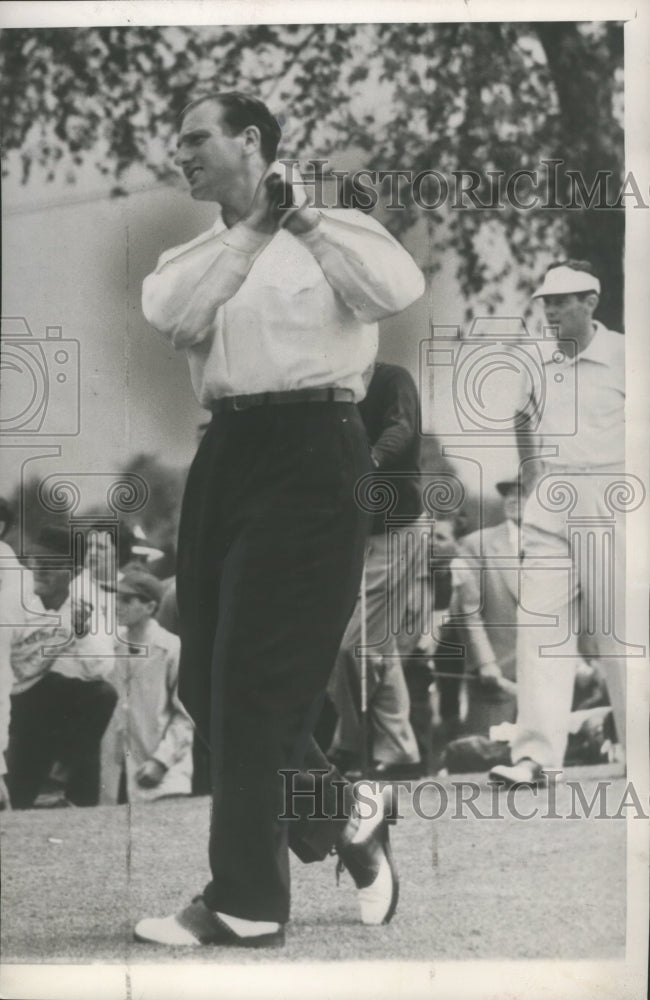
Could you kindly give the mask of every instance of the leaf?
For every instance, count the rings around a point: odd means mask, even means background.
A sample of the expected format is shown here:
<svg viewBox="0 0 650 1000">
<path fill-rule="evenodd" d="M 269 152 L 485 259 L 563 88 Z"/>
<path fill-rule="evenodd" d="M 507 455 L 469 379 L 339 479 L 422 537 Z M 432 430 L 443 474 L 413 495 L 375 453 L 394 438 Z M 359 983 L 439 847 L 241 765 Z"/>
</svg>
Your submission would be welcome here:
<svg viewBox="0 0 650 1000">
<path fill-rule="evenodd" d="M 357 151 L 362 165 L 374 169 L 439 170 L 454 183 L 454 173 L 480 172 L 482 192 L 490 189 L 490 170 L 511 177 L 520 167 L 538 171 L 545 158 L 565 161 L 550 192 L 561 197 L 569 188 L 567 169 L 578 170 L 590 185 L 599 168 L 623 180 L 623 36 L 621 24 L 592 22 L 462 23 L 189 26 L 156 26 L 6 30 L 0 33 L 0 68 L 5 84 L 0 102 L 3 124 L 3 173 L 15 173 L 28 184 L 34 163 L 42 163 L 54 176 L 72 161 L 91 164 L 118 183 L 132 164 L 144 164 L 155 178 L 170 177 L 167 150 L 178 113 L 198 92 L 235 87 L 258 93 L 286 117 L 282 152 L 304 158 L 326 158 L 342 150 Z M 621 322 L 623 217 L 609 212 L 610 233 L 595 212 L 519 211 L 510 203 L 492 211 L 456 209 L 451 202 L 435 213 L 434 227 L 446 234 L 440 246 L 458 253 L 461 290 L 469 303 L 483 296 L 493 305 L 500 293 L 500 279 L 485 251 L 485 232 L 500 231 L 509 266 L 533 269 L 540 255 L 562 252 L 562 243 L 584 256 L 595 256 L 610 285 L 602 301 L 605 322 Z M 390 227 L 399 233 L 425 211 L 412 198 L 403 213 L 391 212 Z"/>
</svg>

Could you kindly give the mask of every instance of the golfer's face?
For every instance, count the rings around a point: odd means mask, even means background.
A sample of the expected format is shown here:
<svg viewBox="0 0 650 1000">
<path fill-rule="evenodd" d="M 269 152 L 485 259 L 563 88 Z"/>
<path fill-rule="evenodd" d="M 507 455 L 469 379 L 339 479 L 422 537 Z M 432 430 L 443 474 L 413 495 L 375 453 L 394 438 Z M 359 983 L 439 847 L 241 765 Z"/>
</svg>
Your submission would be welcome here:
<svg viewBox="0 0 650 1000">
<path fill-rule="evenodd" d="M 182 170 L 190 186 L 190 193 L 194 199 L 220 202 L 241 172 L 241 153 L 242 145 L 240 137 L 228 135 L 222 126 L 222 108 L 215 102 L 208 101 L 192 109 L 186 114 L 178 136 L 175 162 Z"/>
</svg>

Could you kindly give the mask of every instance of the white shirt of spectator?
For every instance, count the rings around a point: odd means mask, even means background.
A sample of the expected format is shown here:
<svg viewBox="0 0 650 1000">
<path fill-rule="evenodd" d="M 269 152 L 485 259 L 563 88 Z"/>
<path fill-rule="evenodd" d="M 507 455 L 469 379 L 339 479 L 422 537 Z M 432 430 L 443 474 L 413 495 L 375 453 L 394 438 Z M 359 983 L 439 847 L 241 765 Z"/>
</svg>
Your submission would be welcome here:
<svg viewBox="0 0 650 1000">
<path fill-rule="evenodd" d="M 550 341 L 543 347 L 548 356 L 543 359 L 545 379 L 548 387 L 545 400 L 531 400 L 529 379 L 524 376 L 515 410 L 531 412 L 531 404 L 540 415 L 539 422 L 533 432 L 540 445 L 556 450 L 557 454 L 541 455 L 551 472 L 554 465 L 578 469 L 620 467 L 624 461 L 625 445 L 624 426 L 625 410 L 625 345 L 623 336 L 594 321 L 595 335 L 585 349 L 562 363 L 563 375 L 552 356 L 563 347 L 560 341 Z M 575 368 L 575 379 L 569 376 L 568 367 Z M 567 433 L 567 428 L 575 424 L 575 434 Z"/>
<path fill-rule="evenodd" d="M 11 662 L 11 648 L 15 630 L 21 627 L 25 619 L 25 608 L 32 607 L 36 600 L 33 590 L 32 572 L 21 564 L 11 547 L 6 543 L 0 540 L 0 774 L 6 773 L 4 754 L 7 750 L 10 713 L 10 695 L 14 679 Z"/>
<path fill-rule="evenodd" d="M 29 689 L 46 673 L 51 670 L 64 676 L 88 680 L 104 678 L 111 671 L 113 656 L 113 643 L 111 637 L 105 633 L 77 636 L 72 629 L 72 604 L 70 596 L 57 611 L 47 611 L 35 595 L 33 608 L 25 612 L 23 625 L 14 629 L 11 644 L 11 663 L 14 679 L 12 694 L 19 694 Z"/>
</svg>

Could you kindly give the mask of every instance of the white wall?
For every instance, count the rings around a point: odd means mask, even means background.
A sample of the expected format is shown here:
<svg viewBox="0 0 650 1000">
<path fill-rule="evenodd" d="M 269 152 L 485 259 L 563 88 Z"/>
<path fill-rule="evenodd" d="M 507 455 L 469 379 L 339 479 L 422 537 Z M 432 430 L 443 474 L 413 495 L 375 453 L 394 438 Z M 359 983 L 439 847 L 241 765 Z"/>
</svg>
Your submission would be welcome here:
<svg viewBox="0 0 650 1000">
<path fill-rule="evenodd" d="M 46 326 L 62 326 L 63 337 L 79 342 L 80 432 L 77 436 L 49 437 L 44 434 L 3 438 L 3 443 L 57 446 L 61 455 L 30 462 L 29 473 L 70 472 L 113 473 L 137 451 L 153 452 L 173 465 L 186 466 L 194 451 L 197 424 L 205 416 L 194 400 L 184 356 L 175 353 L 146 323 L 140 311 L 140 285 L 163 249 L 191 238 L 214 222 L 216 206 L 193 202 L 183 189 L 145 184 L 126 197 L 111 198 L 99 175 L 89 172 L 77 185 L 4 182 L 2 316 L 25 316 L 35 338 L 44 338 Z M 419 341 L 429 336 L 430 324 L 462 324 L 464 307 L 454 277 L 454 258 L 448 255 L 425 297 L 401 315 L 382 325 L 380 358 L 407 366 L 417 380 Z M 22 461 L 36 451 L 3 447 L 1 493 L 9 493 L 18 480 Z M 24 379 L 3 371 L 3 417 L 23 411 L 15 396 L 26 392 Z M 423 226 L 407 241 L 418 261 L 425 262 L 429 253 Z M 55 386 L 61 406 L 74 407 Z"/>
</svg>

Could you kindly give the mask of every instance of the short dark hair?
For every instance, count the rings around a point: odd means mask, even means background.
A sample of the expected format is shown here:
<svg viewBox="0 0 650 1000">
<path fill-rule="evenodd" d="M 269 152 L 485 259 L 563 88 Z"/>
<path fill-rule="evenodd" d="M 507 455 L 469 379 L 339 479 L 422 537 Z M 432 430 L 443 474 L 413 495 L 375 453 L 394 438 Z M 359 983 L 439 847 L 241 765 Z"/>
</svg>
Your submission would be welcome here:
<svg viewBox="0 0 650 1000">
<path fill-rule="evenodd" d="M 58 524 L 52 524 L 41 527 L 35 539 L 35 544 L 40 548 L 44 549 L 53 554 L 59 556 L 71 556 L 72 541 L 70 529 Z"/>
<path fill-rule="evenodd" d="M 239 135 L 246 127 L 253 126 L 258 128 L 261 140 L 260 145 L 262 155 L 268 164 L 275 159 L 281 136 L 281 128 L 279 122 L 271 113 L 266 105 L 258 99 L 239 91 L 208 93 L 193 101 L 182 110 L 179 116 L 179 127 L 189 110 L 209 101 L 219 103 L 223 113 L 222 121 L 232 135 Z"/>
</svg>

